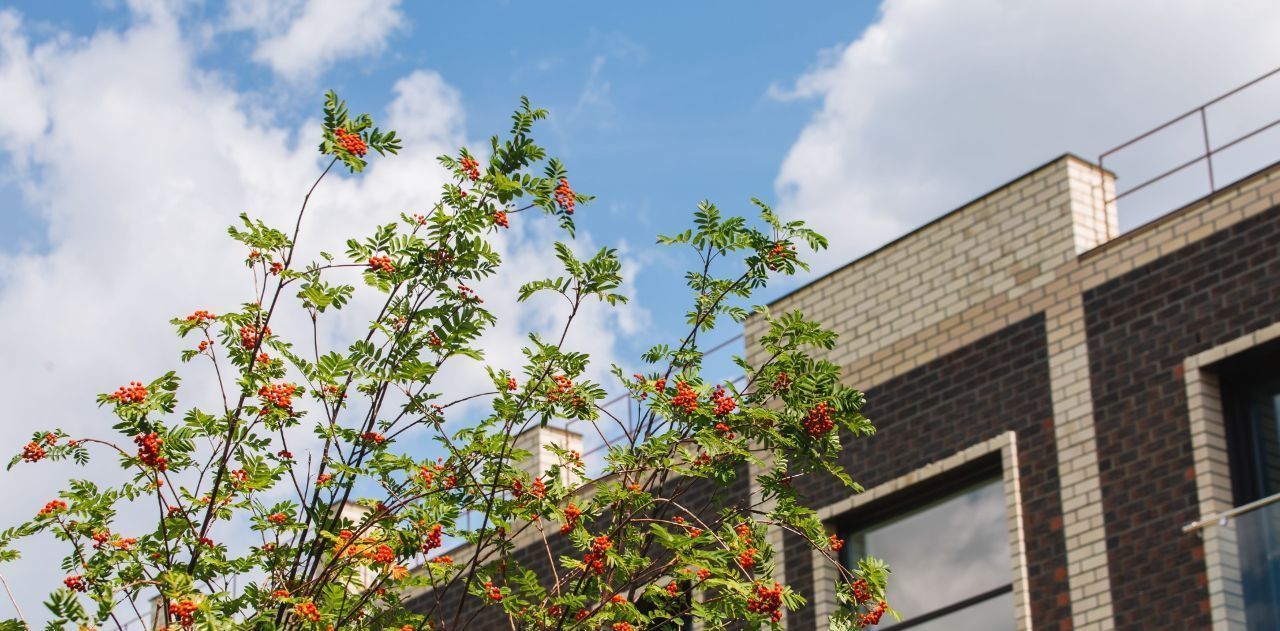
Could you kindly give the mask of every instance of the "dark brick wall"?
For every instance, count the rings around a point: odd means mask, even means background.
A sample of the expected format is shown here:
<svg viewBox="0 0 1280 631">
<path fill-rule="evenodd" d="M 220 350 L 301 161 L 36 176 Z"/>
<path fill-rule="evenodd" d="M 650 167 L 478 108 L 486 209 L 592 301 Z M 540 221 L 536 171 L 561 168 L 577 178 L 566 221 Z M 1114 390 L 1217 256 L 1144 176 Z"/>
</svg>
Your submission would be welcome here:
<svg viewBox="0 0 1280 631">
<path fill-rule="evenodd" d="M 1091 375 L 1113 603 L 1118 629 L 1208 628 L 1210 623 L 1202 545 L 1197 537 L 1181 533 L 1180 526 L 1198 517 L 1192 453 L 1181 364 L 1184 358 L 1280 320 L 1280 210 L 1279 206 L 1117 278 L 1084 294 Z"/>
<path fill-rule="evenodd" d="M 749 479 L 745 465 L 740 467 L 734 480 L 725 486 L 706 480 L 677 479 L 669 483 L 670 492 L 657 491 L 658 496 L 673 497 L 678 494 L 680 503 L 708 523 L 717 523 L 720 509 L 738 505 L 745 506 L 749 498 Z M 453 621 L 459 605 L 459 599 L 464 598 L 461 629 L 506 629 L 509 625 L 500 607 L 486 606 L 473 597 L 463 593 L 460 586 L 443 591 L 438 609 L 435 594 L 427 593 L 406 603 L 408 609 L 417 613 L 444 612 L 433 613 L 433 617 L 446 623 Z M 532 570 L 542 578 L 545 586 L 551 587 L 552 575 L 548 568 L 547 552 L 541 542 L 515 550 L 508 558 L 515 565 Z M 558 560 L 561 555 L 581 556 L 582 552 L 572 549 L 567 538 L 560 535 L 557 527 L 550 523 L 547 533 L 552 557 Z M 589 527 L 595 534 L 607 526 L 607 517 L 600 517 Z M 454 554 L 455 561 L 461 563 L 470 559 L 464 555 Z M 438 625 L 436 629 L 446 629 Z"/>
<path fill-rule="evenodd" d="M 865 488 L 873 487 L 1009 430 L 1016 431 L 1018 449 L 1034 629 L 1070 629 L 1070 613 L 1051 404 L 1044 318 L 1040 313 L 867 391 L 866 415 L 876 424 L 877 434 L 865 440 L 847 441 L 842 463 Z M 801 540 L 793 539 L 785 543 L 787 581 L 807 596 L 813 596 L 811 556 Z M 833 479 L 824 477 L 797 481 L 796 487 L 815 508 L 847 497 L 848 491 Z M 810 609 L 790 616 L 789 629 L 818 629 Z"/>
</svg>

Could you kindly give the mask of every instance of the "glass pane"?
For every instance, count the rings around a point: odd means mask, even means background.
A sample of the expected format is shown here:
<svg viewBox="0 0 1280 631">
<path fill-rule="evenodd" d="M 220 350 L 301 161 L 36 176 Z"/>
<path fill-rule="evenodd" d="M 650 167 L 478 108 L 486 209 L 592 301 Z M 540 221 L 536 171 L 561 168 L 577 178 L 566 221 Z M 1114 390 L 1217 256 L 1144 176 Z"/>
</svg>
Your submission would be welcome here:
<svg viewBox="0 0 1280 631">
<path fill-rule="evenodd" d="M 1280 627 L 1280 503 L 1273 503 L 1237 516 L 1224 525 L 1210 526 L 1225 529 L 1229 538 L 1232 530 L 1238 543 L 1238 558 L 1224 560 L 1224 577 L 1227 583 L 1228 606 L 1243 613 L 1249 631 L 1275 630 Z M 1228 614 L 1234 619 L 1240 616 Z"/>
<path fill-rule="evenodd" d="M 888 594 L 889 604 L 903 615 L 903 620 L 934 611 L 1010 583 L 1012 578 L 1008 540 L 1005 502 L 1002 480 L 995 479 L 908 514 L 880 524 L 848 537 L 853 555 L 869 555 L 886 560 L 891 569 Z M 1000 628 L 1006 618 L 1012 624 L 1012 605 L 1002 619 L 987 621 L 988 628 Z"/>
<path fill-rule="evenodd" d="M 1015 627 L 1013 594 L 1009 592 L 919 625 L 911 627 L 912 631 L 1014 631 Z"/>
</svg>

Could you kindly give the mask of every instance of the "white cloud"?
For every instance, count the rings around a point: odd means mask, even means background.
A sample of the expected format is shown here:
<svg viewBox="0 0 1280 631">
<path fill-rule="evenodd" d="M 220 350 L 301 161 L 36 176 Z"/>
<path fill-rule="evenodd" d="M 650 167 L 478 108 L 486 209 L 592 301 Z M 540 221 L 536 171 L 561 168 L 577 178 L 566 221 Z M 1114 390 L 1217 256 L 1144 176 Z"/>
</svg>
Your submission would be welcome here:
<svg viewBox="0 0 1280 631">
<path fill-rule="evenodd" d="M 1280 22 L 1280 4 L 1264 0 L 1231 3 L 1081 0 L 1029 3 L 1012 0 L 887 0 L 876 23 L 837 54 L 823 53 L 817 67 L 788 87 L 771 87 L 770 94 L 779 99 L 821 97 L 821 106 L 798 137 L 782 165 L 776 183 L 783 213 L 812 221 L 834 240 L 820 267 L 826 268 L 872 249 L 1068 150 L 1092 159 L 1096 154 L 1274 67 L 1280 60 L 1280 43 L 1273 26 Z M 1145 174 L 1158 158 L 1171 167 L 1173 158 L 1155 150 L 1130 163 L 1114 165 L 1124 186 Z M 1211 124 L 1223 130 L 1238 118 L 1224 111 Z M 1125 211 L 1126 198 L 1121 205 L 1122 225 L 1137 223 Z"/>
<path fill-rule="evenodd" d="M 253 107 L 262 96 L 240 93 L 196 63 L 193 43 L 161 5 L 154 5 L 122 31 L 103 30 L 83 39 L 61 33 L 37 43 L 14 11 L 0 11 L 0 136 L 0 156 L 24 183 L 25 203 L 48 225 L 48 251 L 0 254 L 0 383 L 6 400 L 0 442 L 15 451 L 35 429 L 58 425 L 77 435 L 111 435 L 109 415 L 94 406 L 93 397 L 133 379 L 148 380 L 177 365 L 177 352 L 190 344 L 173 338 L 166 320 L 201 307 L 221 313 L 249 300 L 252 287 L 240 262 L 243 253 L 225 234 L 225 227 L 243 209 L 275 225 L 291 225 L 303 193 L 319 171 L 315 119 L 296 129 L 281 127 Z M 374 158 L 370 170 L 358 177 L 330 176 L 314 196 L 300 239 L 304 258 L 321 249 L 340 254 L 346 237 L 368 235 L 374 225 L 394 220 L 400 212 L 429 210 L 445 177 L 434 158 L 464 143 L 462 97 L 438 73 L 421 69 L 396 82 L 384 122 L 403 136 L 405 148 L 399 157 Z M 498 246 L 512 275 L 479 287 L 502 323 L 485 341 L 495 365 L 518 367 L 525 326 L 551 327 L 561 307 L 549 301 L 516 308 L 513 288 L 534 277 L 554 275 L 557 271 L 544 243 L 556 233 L 531 213 L 516 215 Z M 101 453 L 88 470 L 43 463 L 0 473 L 0 497 L 10 516 L 0 527 L 16 523 L 51 499 L 68 476 L 111 480 L 114 459 Z M 39 603 L 61 579 L 54 554 L 42 543 L 25 545 L 26 559 L 2 568 L 30 620 L 43 618 Z M 640 309 L 615 314 L 589 309 L 571 342 L 598 358 L 597 377 L 608 367 L 617 338 L 644 324 Z M 368 304 L 354 304 L 323 328 L 321 340 L 344 344 L 362 327 Z M 195 363 L 184 368 L 183 405 L 215 405 L 208 370 Z M 477 369 L 462 366 L 446 385 L 456 393 L 475 386 Z M 275 330 L 286 335 L 306 333 L 305 320 L 287 309 Z M 120 528 L 127 532 L 139 515 L 125 514 Z M 234 539 L 234 529 L 223 529 L 217 536 Z M 0 615 L 12 615 L 0 600 Z"/>
<path fill-rule="evenodd" d="M 253 55 L 255 60 L 268 66 L 278 75 L 290 81 L 303 81 L 312 79 L 340 60 L 375 54 L 384 51 L 388 37 L 404 24 L 405 19 L 399 8 L 400 0 L 290 0 L 270 3 L 251 0 L 235 0 L 229 6 L 227 25 L 230 29 L 250 30 L 260 38 Z"/>
</svg>

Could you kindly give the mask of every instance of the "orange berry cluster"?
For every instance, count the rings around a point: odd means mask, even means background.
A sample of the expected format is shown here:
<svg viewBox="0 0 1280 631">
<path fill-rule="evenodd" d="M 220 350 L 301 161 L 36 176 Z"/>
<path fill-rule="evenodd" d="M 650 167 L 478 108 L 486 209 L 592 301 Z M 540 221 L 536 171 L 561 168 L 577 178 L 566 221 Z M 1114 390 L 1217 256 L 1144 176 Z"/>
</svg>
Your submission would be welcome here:
<svg viewBox="0 0 1280 631">
<path fill-rule="evenodd" d="M 513 378 L 507 378 L 506 389 L 509 391 L 513 391 L 518 389 L 517 381 Z"/>
<path fill-rule="evenodd" d="M 783 589 L 781 585 L 775 581 L 772 588 L 766 587 L 764 583 L 755 583 L 755 594 L 748 598 L 747 607 L 748 611 L 760 614 L 768 614 L 772 622 L 778 622 L 782 616 L 781 608 L 782 604 L 781 597 Z"/>
<path fill-rule="evenodd" d="M 748 546 L 738 557 L 738 562 L 744 569 L 751 570 L 756 563 L 756 555 L 760 552 L 749 544 L 753 542 L 750 525 L 744 522 L 735 527 L 735 531 L 742 544 Z"/>
<path fill-rule="evenodd" d="M 424 553 L 428 553 L 432 550 L 442 546 L 442 536 L 443 528 L 441 524 L 434 524 L 427 535 L 422 547 Z"/>
<path fill-rule="evenodd" d="M 143 465 L 162 472 L 167 469 L 167 459 L 160 454 L 164 441 L 156 432 L 134 436 L 134 442 L 139 446 L 137 456 Z"/>
<path fill-rule="evenodd" d="M 78 575 L 70 575 L 65 577 L 63 582 L 66 587 L 74 591 L 82 592 L 86 591 L 87 585 L 82 576 Z"/>
<path fill-rule="evenodd" d="M 561 527 L 560 531 L 562 535 L 566 535 L 573 530 L 576 526 L 582 512 L 574 503 L 570 502 L 564 511 L 565 522 Z"/>
<path fill-rule="evenodd" d="M 832 551 L 837 552 L 841 551 L 844 545 L 844 540 L 839 538 L 835 534 L 829 536 L 829 546 Z"/>
<path fill-rule="evenodd" d="M 722 386 L 717 386 L 716 390 L 713 392 L 712 401 L 714 407 L 713 414 L 718 417 L 723 417 L 733 412 L 737 405 L 735 400 L 726 394 L 726 389 Z"/>
<path fill-rule="evenodd" d="M 370 431 L 360 435 L 363 440 L 377 444 L 381 444 L 387 440 L 381 433 Z"/>
<path fill-rule="evenodd" d="M 334 132 L 338 143 L 343 149 L 357 156 L 362 157 L 367 154 L 367 145 L 358 134 L 352 133 L 338 127 Z"/>
<path fill-rule="evenodd" d="M 676 395 L 671 398 L 671 402 L 672 406 L 687 413 L 693 413 L 697 408 L 697 393 L 685 382 L 681 380 L 676 382 Z"/>
<path fill-rule="evenodd" d="M 887 609 L 887 605 L 884 601 L 880 601 L 859 619 L 859 624 L 864 627 L 868 627 L 877 625 Z"/>
<path fill-rule="evenodd" d="M 210 320 L 216 319 L 215 315 L 205 310 L 198 310 L 186 317 L 184 321 L 199 323 Z"/>
<path fill-rule="evenodd" d="M 776 271 L 781 268 L 784 261 L 795 257 L 794 246 L 787 242 L 781 241 L 774 244 L 765 257 L 766 265 L 770 270 Z"/>
<path fill-rule="evenodd" d="M 804 424 L 807 431 L 811 436 L 817 438 L 824 435 L 834 427 L 834 423 L 831 417 L 831 410 L 829 405 L 825 402 L 821 402 L 808 412 L 807 418 Z"/>
<path fill-rule="evenodd" d="M 369 259 L 368 264 L 373 270 L 383 272 L 389 274 L 395 272 L 395 268 L 388 256 L 374 256 Z"/>
<path fill-rule="evenodd" d="M 509 222 L 506 210 L 498 210 L 492 216 L 494 224 L 503 228 L 509 228 Z"/>
<path fill-rule="evenodd" d="M 305 620 L 312 622 L 318 622 L 321 616 L 315 604 L 309 601 L 296 604 L 293 610 L 295 615 Z"/>
<path fill-rule="evenodd" d="M 469 156 L 463 156 L 460 161 L 460 165 L 464 173 L 473 181 L 477 180 L 480 174 L 477 161 Z"/>
<path fill-rule="evenodd" d="M 282 512 L 270 514 L 267 518 L 268 521 L 276 525 L 283 525 L 288 519 L 288 515 Z"/>
<path fill-rule="evenodd" d="M 490 581 L 485 581 L 485 590 L 491 600 L 495 602 L 499 602 L 503 600 L 503 595 L 498 587 L 497 587 Z"/>
<path fill-rule="evenodd" d="M 572 405 L 578 405 L 583 401 L 576 393 L 572 382 L 566 375 L 556 375 L 551 378 L 555 383 L 554 387 L 548 390 L 546 394 L 546 401 L 553 403 L 565 399 Z"/>
<path fill-rule="evenodd" d="M 56 442 L 57 438 L 53 433 L 48 433 L 38 442 L 33 440 L 24 445 L 21 456 L 22 460 L 33 463 L 41 460 L 47 456 L 45 447 L 53 446 Z"/>
<path fill-rule="evenodd" d="M 282 262 L 276 261 L 271 263 L 269 271 L 273 275 L 278 275 L 283 270 L 284 266 Z"/>
<path fill-rule="evenodd" d="M 289 598 L 290 592 L 286 589 L 281 588 L 273 591 L 271 594 L 273 598 L 280 599 Z"/>
<path fill-rule="evenodd" d="M 460 299 L 464 302 L 482 303 L 485 301 L 477 295 L 474 290 L 467 286 L 459 283 L 458 287 L 458 291 L 460 295 Z"/>
<path fill-rule="evenodd" d="M 617 622 L 612 625 L 612 631 L 633 631 L 633 627 L 630 623 L 626 622 Z"/>
<path fill-rule="evenodd" d="M 555 202 L 568 214 L 573 214 L 576 200 L 574 192 L 570 187 L 566 178 L 560 178 L 559 183 L 554 191 Z"/>
<path fill-rule="evenodd" d="M 586 566 L 588 571 L 597 574 L 603 574 L 606 558 L 606 552 L 613 547 L 613 543 L 609 537 L 605 535 L 597 536 L 593 541 L 591 549 L 585 556 L 583 561 Z"/>
<path fill-rule="evenodd" d="M 55 499 L 48 502 L 37 514 L 41 516 L 46 516 L 62 510 L 66 509 L 67 505 L 64 501 Z"/>
<path fill-rule="evenodd" d="M 239 331 L 242 348 L 249 350 L 253 349 L 257 346 L 262 335 L 270 335 L 271 331 L 269 327 L 264 327 L 261 331 L 254 325 L 243 325 Z"/>
<path fill-rule="evenodd" d="M 181 626 L 186 627 L 191 627 L 194 621 L 194 615 L 198 607 L 196 603 L 189 599 L 185 599 L 171 603 L 169 607 L 169 612 L 170 616 L 176 619 Z"/>
<path fill-rule="evenodd" d="M 122 386 L 113 394 L 109 396 L 109 399 L 124 404 L 144 402 L 148 394 L 147 388 L 141 383 L 136 381 L 132 381 L 126 386 Z"/>
<path fill-rule="evenodd" d="M 791 381 L 787 373 L 781 371 L 775 378 L 773 384 L 774 389 L 780 391 L 790 389 Z"/>
<path fill-rule="evenodd" d="M 260 389 L 258 393 L 259 397 L 263 400 L 263 405 L 272 405 L 277 408 L 292 412 L 292 395 L 297 392 L 297 386 L 291 384 L 284 383 L 280 384 L 264 384 Z"/>
<path fill-rule="evenodd" d="M 451 556 L 447 555 L 441 555 L 436 557 L 430 561 L 431 563 L 442 564 L 452 564 L 453 560 Z"/>
</svg>

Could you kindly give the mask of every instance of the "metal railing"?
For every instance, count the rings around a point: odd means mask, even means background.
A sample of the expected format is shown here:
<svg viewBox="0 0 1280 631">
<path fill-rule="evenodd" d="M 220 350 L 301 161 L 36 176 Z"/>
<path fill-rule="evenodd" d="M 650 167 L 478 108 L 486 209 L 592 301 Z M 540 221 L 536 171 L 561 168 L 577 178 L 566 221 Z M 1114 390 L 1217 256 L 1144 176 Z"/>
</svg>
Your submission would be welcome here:
<svg viewBox="0 0 1280 631">
<path fill-rule="evenodd" d="M 1214 156 L 1280 124 L 1279 118 L 1216 146 L 1212 142 L 1207 112 L 1210 108 L 1231 98 L 1280 74 L 1280 66 L 1146 132 L 1100 154 L 1098 158 L 1098 166 L 1105 170 L 1105 161 L 1118 153 L 1136 146 L 1155 135 L 1191 118 L 1198 119 L 1203 150 L 1200 154 L 1141 182 L 1105 200 L 1104 207 L 1182 171 L 1203 162 L 1206 168 L 1209 195 L 1218 191 L 1214 170 Z"/>
</svg>

